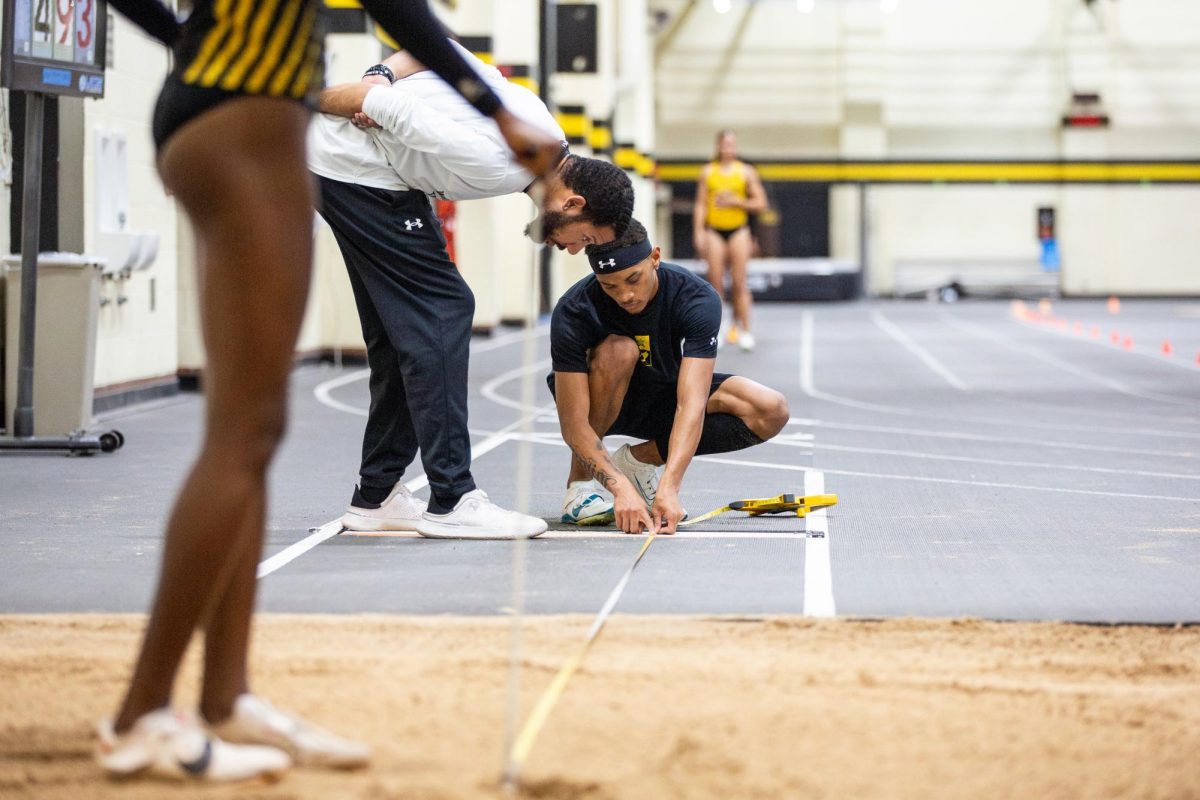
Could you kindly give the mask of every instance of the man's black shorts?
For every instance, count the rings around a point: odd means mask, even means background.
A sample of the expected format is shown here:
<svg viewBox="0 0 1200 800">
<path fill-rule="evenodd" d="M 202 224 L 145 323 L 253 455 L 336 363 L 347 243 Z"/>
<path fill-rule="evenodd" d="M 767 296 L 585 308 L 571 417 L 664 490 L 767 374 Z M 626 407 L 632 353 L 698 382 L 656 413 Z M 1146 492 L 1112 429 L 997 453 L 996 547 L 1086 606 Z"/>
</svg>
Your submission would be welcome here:
<svg viewBox="0 0 1200 800">
<path fill-rule="evenodd" d="M 600 435 L 622 435 L 649 440 L 668 439 L 673 426 L 677 404 L 677 384 L 663 384 L 637 380 L 636 373 L 629 385 L 622 407 L 616 420 L 608 431 Z M 732 375 L 714 372 L 709 391 L 709 398 Z M 555 393 L 555 375 L 552 371 L 547 377 L 547 384 L 553 396 Z"/>
</svg>

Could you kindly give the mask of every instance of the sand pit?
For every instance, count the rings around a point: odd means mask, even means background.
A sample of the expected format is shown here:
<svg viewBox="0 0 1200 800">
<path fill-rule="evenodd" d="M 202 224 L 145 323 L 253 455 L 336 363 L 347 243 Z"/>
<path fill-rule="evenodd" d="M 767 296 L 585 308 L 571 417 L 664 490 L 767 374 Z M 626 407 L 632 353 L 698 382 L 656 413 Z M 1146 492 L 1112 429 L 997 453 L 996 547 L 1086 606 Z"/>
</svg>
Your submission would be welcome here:
<svg viewBox="0 0 1200 800">
<path fill-rule="evenodd" d="M 543 731 L 528 766 L 525 796 L 545 798 L 673 798 L 1200 797 L 1200 629 L 904 620 L 878 622 L 614 616 Z M 92 721 L 112 711 L 128 673 L 143 620 L 129 616 L 0 617 L 0 798 L 45 799 L 208 797 L 380 800 L 498 797 L 509 622 L 494 618 L 260 617 L 253 663 L 257 688 L 276 702 L 376 745 L 373 768 L 351 774 L 298 770 L 274 786 L 204 788 L 103 780 L 90 759 Z M 581 639 L 590 618 L 540 616 L 525 622 L 524 699 L 527 708 Z M 181 682 L 181 703 L 195 697 L 195 652 Z"/>
</svg>

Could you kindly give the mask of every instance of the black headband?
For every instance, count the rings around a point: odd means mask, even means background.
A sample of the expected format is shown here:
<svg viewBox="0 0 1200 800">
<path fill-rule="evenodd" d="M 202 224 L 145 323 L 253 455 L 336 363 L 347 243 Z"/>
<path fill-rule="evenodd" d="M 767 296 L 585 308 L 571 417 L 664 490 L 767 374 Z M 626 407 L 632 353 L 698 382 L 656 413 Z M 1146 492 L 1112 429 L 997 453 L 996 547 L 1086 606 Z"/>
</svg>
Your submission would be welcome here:
<svg viewBox="0 0 1200 800">
<path fill-rule="evenodd" d="M 635 243 L 616 249 L 601 248 L 598 252 L 589 252 L 588 257 L 590 265 L 595 274 L 605 274 L 620 271 L 636 265 L 651 255 L 653 248 L 648 238 Z"/>
</svg>

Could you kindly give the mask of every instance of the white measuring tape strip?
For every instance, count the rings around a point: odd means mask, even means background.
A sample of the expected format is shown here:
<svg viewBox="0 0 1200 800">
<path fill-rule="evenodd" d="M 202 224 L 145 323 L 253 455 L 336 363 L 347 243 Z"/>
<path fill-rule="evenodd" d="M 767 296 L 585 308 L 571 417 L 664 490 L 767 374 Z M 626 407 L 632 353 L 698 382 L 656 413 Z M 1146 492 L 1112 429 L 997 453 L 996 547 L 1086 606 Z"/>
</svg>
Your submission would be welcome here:
<svg viewBox="0 0 1200 800">
<path fill-rule="evenodd" d="M 534 708 L 517 736 L 509 753 L 504 775 L 504 784 L 511 789 L 516 788 L 520 773 L 546 720 L 565 689 L 569 680 L 582 664 L 591 645 L 596 640 L 630 580 L 634 571 L 655 539 L 657 534 L 649 534 L 645 540 L 635 559 L 614 587 L 592 624 L 583 643 L 563 666 L 543 692 Z"/>
</svg>

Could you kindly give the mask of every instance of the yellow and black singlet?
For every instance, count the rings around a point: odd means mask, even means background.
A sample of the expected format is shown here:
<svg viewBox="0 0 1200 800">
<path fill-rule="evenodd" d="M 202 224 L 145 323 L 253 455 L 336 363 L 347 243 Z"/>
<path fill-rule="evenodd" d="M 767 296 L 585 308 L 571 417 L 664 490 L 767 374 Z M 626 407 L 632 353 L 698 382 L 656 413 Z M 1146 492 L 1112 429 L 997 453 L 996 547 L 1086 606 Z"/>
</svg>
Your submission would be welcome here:
<svg viewBox="0 0 1200 800">
<path fill-rule="evenodd" d="M 744 200 L 748 197 L 746 166 L 742 161 L 734 161 L 726 168 L 717 160 L 710 164 L 705 181 L 707 192 L 707 203 L 705 225 L 719 233 L 731 232 L 748 225 L 748 214 L 745 209 L 738 207 L 724 207 L 717 205 L 717 197 L 721 194 L 731 195 L 740 200 Z"/>
<path fill-rule="evenodd" d="M 181 35 L 175 47 L 176 62 L 159 99 L 154 118 L 154 139 L 160 147 L 179 126 L 232 96 L 274 97 L 304 102 L 311 101 L 322 84 L 322 37 L 317 25 L 317 2 L 313 0 L 200 0 L 181 29 Z"/>
<path fill-rule="evenodd" d="M 319 0 L 197 0 L 190 16 L 182 25 L 159 0 L 110 0 L 111 4 L 154 37 L 175 50 L 175 66 L 165 82 L 154 116 L 154 139 L 159 148 L 183 123 L 229 98 L 248 95 L 311 101 L 322 82 L 322 38 L 318 16 Z M 492 116 L 502 107 L 501 101 L 449 43 L 444 30 L 425 0 L 360 0 L 364 8 L 387 33 L 453 87 L 482 114 Z"/>
</svg>

